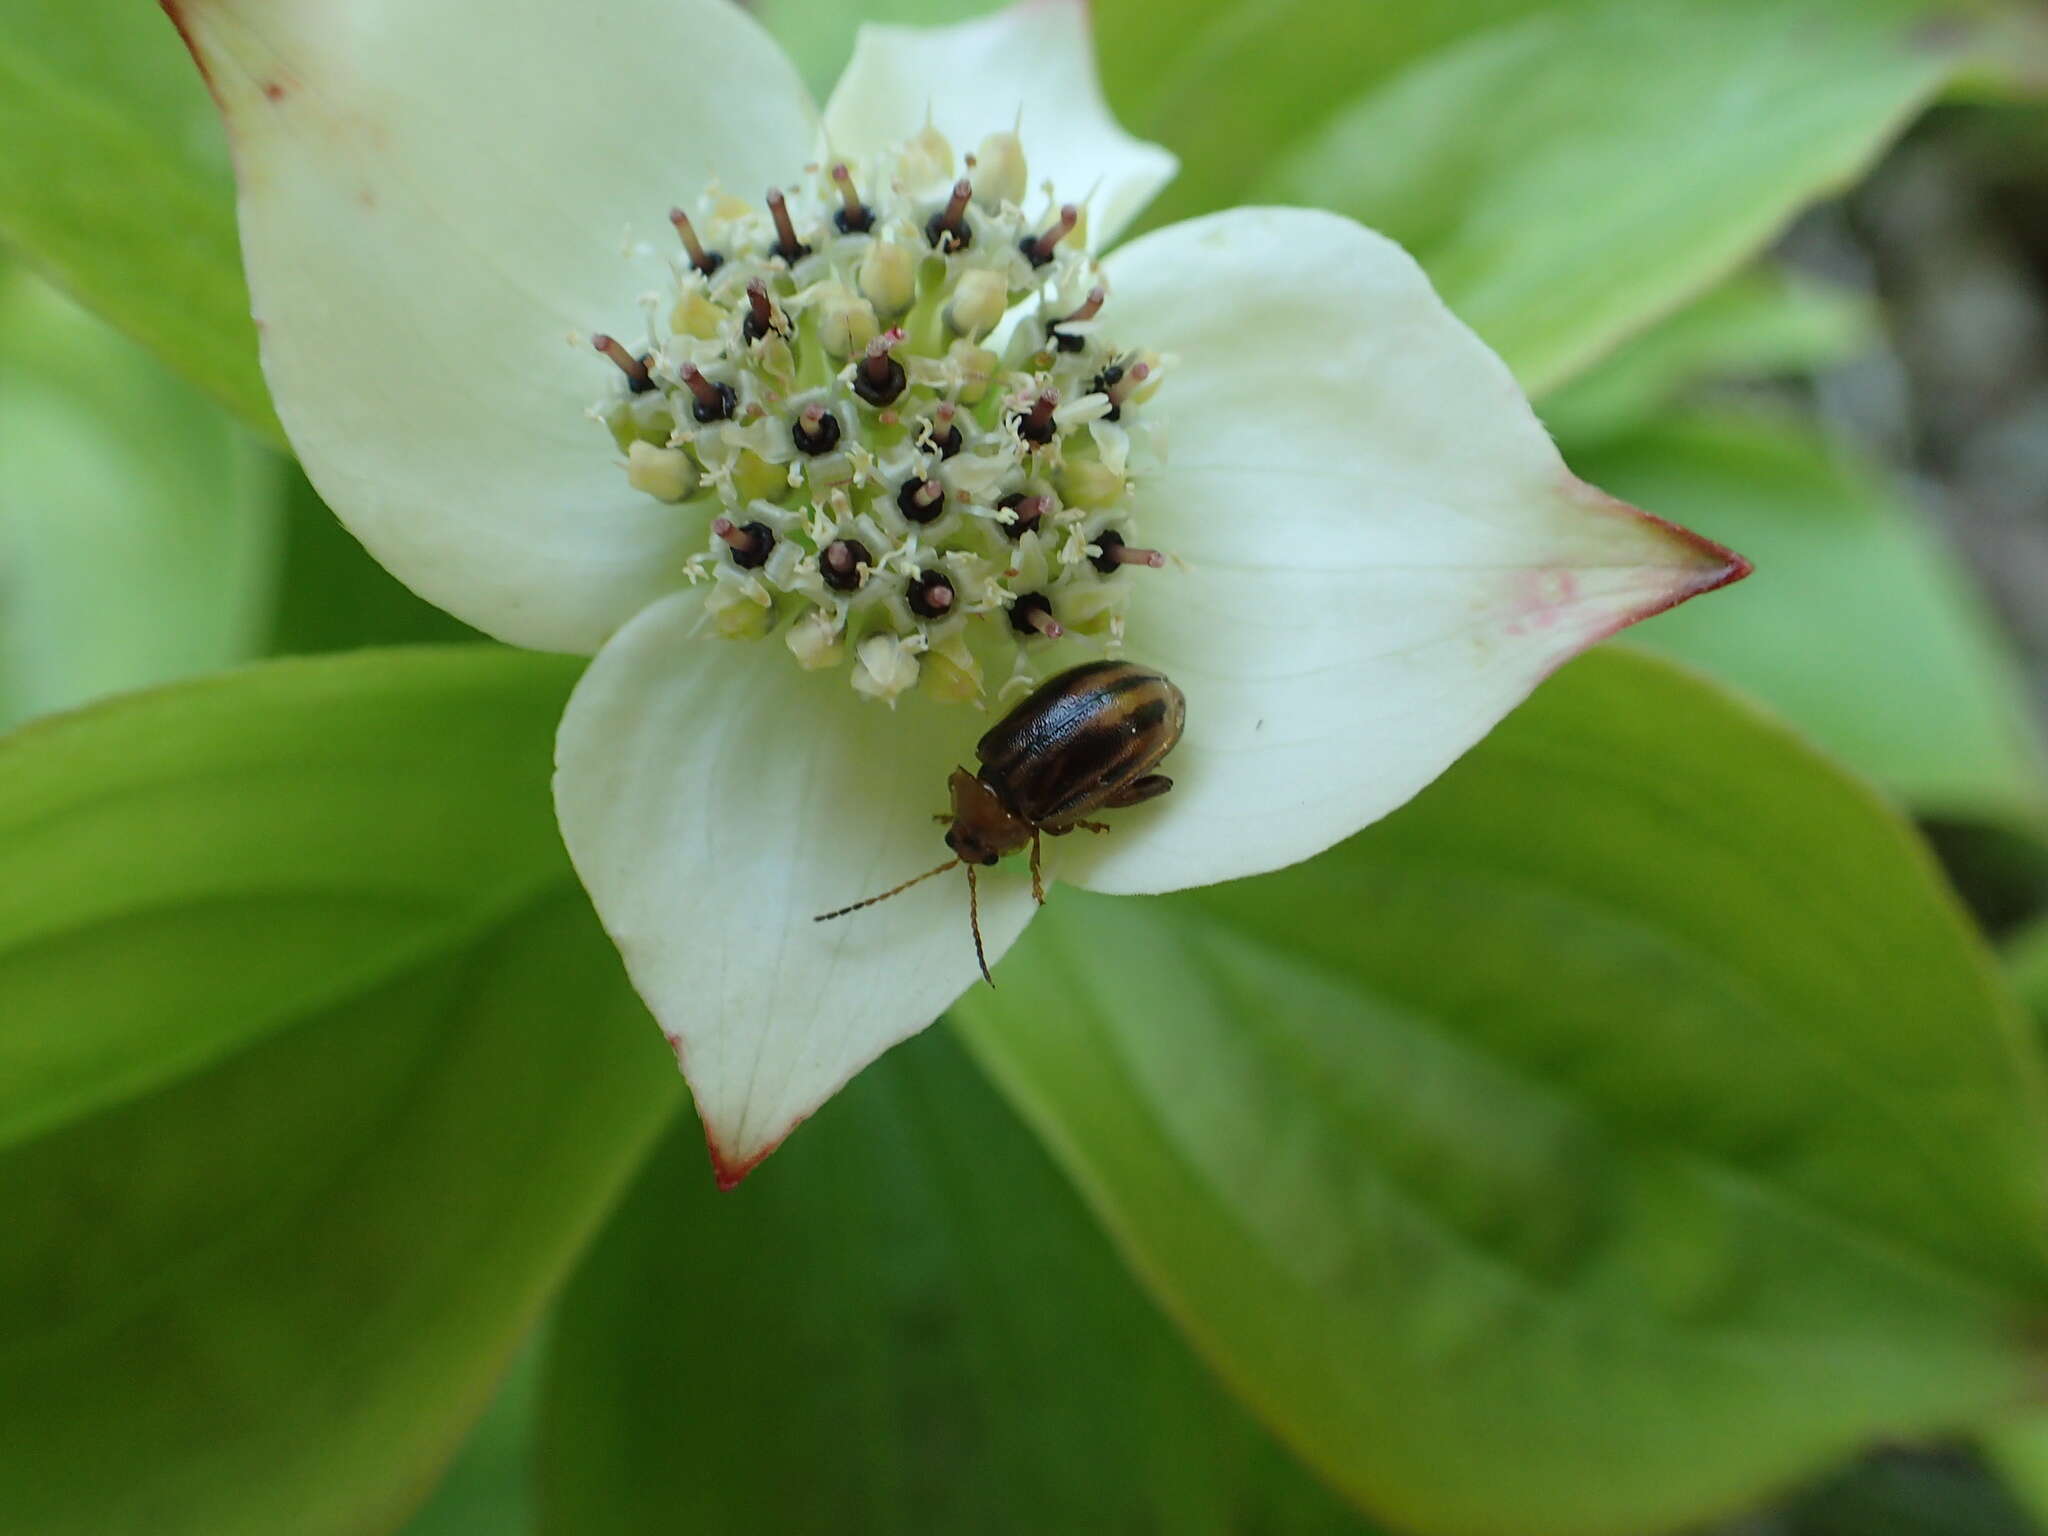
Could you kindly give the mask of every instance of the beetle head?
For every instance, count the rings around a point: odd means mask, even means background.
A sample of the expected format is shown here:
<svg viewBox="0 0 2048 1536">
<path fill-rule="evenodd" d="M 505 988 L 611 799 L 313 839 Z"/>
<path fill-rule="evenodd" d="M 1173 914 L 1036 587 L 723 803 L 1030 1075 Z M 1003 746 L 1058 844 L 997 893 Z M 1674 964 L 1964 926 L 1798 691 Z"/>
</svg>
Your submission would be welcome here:
<svg viewBox="0 0 2048 1536">
<path fill-rule="evenodd" d="M 952 820 L 944 841 L 965 864 L 994 865 L 999 858 L 1028 844 L 1032 832 L 1028 824 L 1009 810 L 986 783 L 964 768 L 956 768 L 949 780 L 952 804 Z"/>
</svg>

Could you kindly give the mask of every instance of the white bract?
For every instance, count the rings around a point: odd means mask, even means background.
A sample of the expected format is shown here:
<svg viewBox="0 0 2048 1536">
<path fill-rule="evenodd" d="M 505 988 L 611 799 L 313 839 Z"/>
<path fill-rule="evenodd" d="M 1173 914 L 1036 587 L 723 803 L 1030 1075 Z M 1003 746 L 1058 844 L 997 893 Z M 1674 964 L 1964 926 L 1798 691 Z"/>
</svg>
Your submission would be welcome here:
<svg viewBox="0 0 2048 1536">
<path fill-rule="evenodd" d="M 1104 892 L 1155 892 L 1253 874 L 1308 857 L 1404 803 L 1575 651 L 1746 569 L 1725 550 L 1611 500 L 1571 476 L 1502 364 L 1447 312 L 1405 253 L 1349 220 L 1310 210 L 1246 208 L 1167 228 L 1097 257 L 1173 172 L 1171 156 L 1122 132 L 1101 100 L 1082 0 L 1041 0 L 936 31 L 868 26 L 822 118 L 776 45 L 726 0 L 440 0 L 184 0 L 172 5 L 233 132 L 247 270 L 277 410 L 315 486 L 375 556 L 422 595 L 510 643 L 595 654 L 559 733 L 556 802 L 572 859 L 691 1083 L 721 1180 L 737 1180 L 866 1061 L 929 1022 L 976 977 L 962 888 L 939 880 L 830 925 L 813 916 L 892 885 L 943 856 L 933 815 L 982 731 L 1038 678 L 1108 651 L 1166 672 L 1188 698 L 1172 793 L 1048 851 L 1056 877 Z M 1035 910 L 1024 874 L 982 880 L 982 932 L 999 957 Z"/>
</svg>

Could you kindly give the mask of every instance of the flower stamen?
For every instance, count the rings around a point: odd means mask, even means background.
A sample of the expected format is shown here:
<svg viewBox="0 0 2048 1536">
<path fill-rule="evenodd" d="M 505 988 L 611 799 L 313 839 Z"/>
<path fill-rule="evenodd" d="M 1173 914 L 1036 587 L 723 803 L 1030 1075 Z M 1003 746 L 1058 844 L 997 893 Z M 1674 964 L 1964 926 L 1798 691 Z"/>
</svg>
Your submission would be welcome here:
<svg viewBox="0 0 2048 1536">
<path fill-rule="evenodd" d="M 917 479 L 905 483 L 899 490 L 897 503 L 904 516 L 916 524 L 928 524 L 936 520 L 944 511 L 945 487 L 937 480 Z"/>
<path fill-rule="evenodd" d="M 802 409 L 792 427 L 792 441 L 801 452 L 814 457 L 830 451 L 839 443 L 841 436 L 840 424 L 835 416 L 818 403 L 813 402 Z"/>
<path fill-rule="evenodd" d="M 1048 640 L 1057 640 L 1066 632 L 1054 617 L 1050 600 L 1041 593 L 1031 593 L 1019 597 L 1009 611 L 1011 625 L 1021 633 L 1034 633 Z"/>
<path fill-rule="evenodd" d="M 972 232 L 965 219 L 965 213 L 974 192 L 969 180 L 962 177 L 954 183 L 947 205 L 927 222 L 925 233 L 929 244 L 934 248 L 948 255 L 965 249 L 972 244 Z"/>
<path fill-rule="evenodd" d="M 730 418 L 737 404 L 736 395 L 731 386 L 710 380 L 693 364 L 685 364 L 679 371 L 680 378 L 694 398 L 692 414 L 699 423 L 705 424 Z"/>
<path fill-rule="evenodd" d="M 1091 392 L 1105 395 L 1111 404 L 1103 419 L 1113 422 L 1120 420 L 1123 407 L 1133 393 L 1149 378 L 1151 371 L 1149 364 L 1140 362 L 1127 369 L 1117 364 L 1110 365 L 1098 375 L 1091 386 Z"/>
<path fill-rule="evenodd" d="M 950 402 L 942 402 L 933 409 L 928 445 L 944 460 L 951 459 L 959 453 L 964 444 L 962 433 L 957 421 L 957 408 Z"/>
<path fill-rule="evenodd" d="M 820 555 L 820 572 L 827 586 L 839 591 L 856 591 L 863 583 L 863 572 L 873 568 L 873 556 L 867 546 L 858 540 L 841 538 L 827 545 Z"/>
<path fill-rule="evenodd" d="M 1025 533 L 1034 529 L 1045 513 L 1050 510 L 1051 504 L 1049 498 L 1039 495 L 1029 495 L 1020 492 L 1005 496 L 998 503 L 998 509 L 1014 514 L 1004 525 L 1004 531 L 1012 541 L 1019 541 Z"/>
<path fill-rule="evenodd" d="M 869 343 L 855 372 L 853 388 L 864 401 L 879 408 L 892 404 L 907 387 L 907 374 L 902 364 L 891 355 L 891 349 L 905 338 L 902 329 L 893 329 L 876 337 Z"/>
<path fill-rule="evenodd" d="M 742 321 L 742 335 L 749 341 L 763 341 L 771 332 L 782 330 L 776 310 L 771 302 L 766 284 L 759 277 L 748 281 L 746 289 L 749 311 Z"/>
<path fill-rule="evenodd" d="M 1096 536 L 1094 543 L 1100 552 L 1089 559 L 1097 570 L 1109 575 L 1125 565 L 1141 565 L 1156 569 L 1165 567 L 1165 556 L 1161 551 L 1127 545 L 1122 535 L 1114 530 L 1106 530 Z"/>
<path fill-rule="evenodd" d="M 789 213 L 786 196 L 779 188 L 770 188 L 766 194 L 766 203 L 777 234 L 777 240 L 769 252 L 792 267 L 811 253 L 811 248 L 799 240 Z"/>
<path fill-rule="evenodd" d="M 942 617 L 953 608 L 956 597 L 955 589 L 950 579 L 942 572 L 935 570 L 925 570 L 911 583 L 906 593 L 907 605 L 917 617 L 928 620 Z"/>
<path fill-rule="evenodd" d="M 729 546 L 734 563 L 744 569 L 755 569 L 764 564 L 772 551 L 775 540 L 774 532 L 764 523 L 756 521 L 738 527 L 728 518 L 722 516 L 713 520 L 710 531 Z"/>
<path fill-rule="evenodd" d="M 630 391 L 635 394 L 647 393 L 656 387 L 650 371 L 649 358 L 636 357 L 609 335 L 598 333 L 591 337 L 593 347 L 612 361 L 626 377 Z"/>
<path fill-rule="evenodd" d="M 669 213 L 670 221 L 675 228 L 693 267 L 702 275 L 708 278 L 717 272 L 726 259 L 720 252 L 705 249 L 688 217 L 680 208 L 672 208 Z"/>
<path fill-rule="evenodd" d="M 1028 237 L 1020 243 L 1020 248 L 1035 269 L 1049 264 L 1060 241 L 1074 229 L 1079 220 L 1079 208 L 1073 204 L 1066 204 L 1060 209 L 1056 222 L 1043 233 L 1033 238 Z"/>
<path fill-rule="evenodd" d="M 1018 415 L 1015 419 L 1018 436 L 1031 446 L 1043 446 L 1054 438 L 1054 414 L 1059 404 L 1059 397 L 1056 391 L 1048 389 L 1040 393 L 1027 412 Z"/>
<path fill-rule="evenodd" d="M 873 213 L 859 198 L 853 182 L 850 170 L 844 163 L 838 163 L 831 168 L 830 175 L 843 204 L 833 215 L 834 226 L 843 234 L 863 233 L 869 231 L 873 224 Z"/>
<path fill-rule="evenodd" d="M 1081 306 L 1069 314 L 1049 322 L 1047 326 L 1048 337 L 1060 351 L 1070 353 L 1082 351 L 1086 344 L 1086 337 L 1059 329 L 1060 327 L 1091 320 L 1099 313 L 1107 296 L 1106 288 L 1100 284 L 1090 290 Z"/>
</svg>

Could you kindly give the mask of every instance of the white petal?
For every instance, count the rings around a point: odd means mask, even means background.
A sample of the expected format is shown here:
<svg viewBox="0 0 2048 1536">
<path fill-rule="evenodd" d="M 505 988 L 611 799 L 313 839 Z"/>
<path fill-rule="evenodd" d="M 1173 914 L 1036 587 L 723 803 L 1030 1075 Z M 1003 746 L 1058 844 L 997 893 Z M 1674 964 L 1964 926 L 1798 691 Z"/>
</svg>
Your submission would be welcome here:
<svg viewBox="0 0 2048 1536">
<path fill-rule="evenodd" d="M 1170 796 L 1120 815 L 1118 830 L 1061 860 L 1059 877 L 1110 892 L 1160 891 L 1268 871 L 1313 855 L 1403 804 L 1473 744 L 1563 660 L 1621 627 L 1747 573 L 1739 556 L 1606 497 L 1571 475 L 1502 363 L 1444 308 L 1413 261 L 1394 244 L 1340 217 L 1302 210 L 1249 209 L 1182 224 L 1146 237 L 1109 258 L 1117 334 L 1178 356 L 1146 412 L 1170 428 L 1168 467 L 1140 490 L 1141 541 L 1178 555 L 1186 567 L 1122 572 L 1133 588 L 1126 655 L 1165 670 L 1188 695 L 1186 737 L 1164 767 L 1177 782 Z"/>
<path fill-rule="evenodd" d="M 874 907 L 821 925 L 814 916 L 887 889 L 948 856 L 934 813 L 947 808 L 946 775 L 971 755 L 986 718 L 907 695 L 892 709 L 856 697 L 843 670 L 801 672 L 778 641 L 728 641 L 699 630 L 701 595 L 691 590 L 662 600 L 622 629 L 595 659 L 573 696 L 558 737 L 556 801 L 567 848 L 638 989 L 671 1041 L 692 1088 L 722 1182 L 735 1182 L 866 1062 L 928 1024 L 977 978 L 964 876 L 954 870 Z M 981 926 L 991 963 L 1010 946 L 1034 910 L 1026 878 L 1001 870 L 980 872 Z"/>
<path fill-rule="evenodd" d="M 1031 189 L 1051 180 L 1061 200 L 1087 202 L 1089 244 L 1107 245 L 1175 174 L 1179 162 L 1164 148 L 1132 137 L 1113 118 L 1101 91 L 1086 0 L 1020 0 L 1003 11 L 952 26 L 932 28 L 863 24 L 853 55 L 826 108 L 825 125 L 831 153 L 851 157 L 870 155 L 910 139 L 931 121 L 950 142 L 956 157 L 970 153 L 990 134 L 1017 130 L 1026 152 Z"/>
<path fill-rule="evenodd" d="M 588 650 L 677 579 L 679 560 L 703 530 L 627 484 L 608 434 L 583 413 L 619 381 L 583 338 L 607 330 L 633 345 L 646 330 L 638 297 L 663 281 L 670 205 L 694 198 L 714 175 L 746 195 L 795 176 L 813 150 L 816 115 L 790 64 L 754 22 L 723 0 L 614 0 L 579 7 L 542 0 L 165 0 L 225 109 L 236 159 L 244 252 L 268 377 L 281 418 L 316 487 L 374 555 L 423 596 L 499 637 L 535 647 Z"/>
</svg>

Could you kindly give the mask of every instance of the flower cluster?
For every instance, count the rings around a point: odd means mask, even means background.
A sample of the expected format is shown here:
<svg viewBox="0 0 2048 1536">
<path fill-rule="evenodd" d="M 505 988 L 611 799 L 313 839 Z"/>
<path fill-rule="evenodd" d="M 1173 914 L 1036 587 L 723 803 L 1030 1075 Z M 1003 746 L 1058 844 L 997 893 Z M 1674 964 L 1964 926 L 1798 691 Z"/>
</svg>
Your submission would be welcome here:
<svg viewBox="0 0 2048 1536">
<path fill-rule="evenodd" d="M 959 167 L 943 134 L 930 127 L 857 169 L 837 160 L 754 204 L 713 187 L 692 213 L 674 209 L 676 290 L 650 299 L 648 348 L 636 353 L 607 334 L 592 338 L 624 377 L 600 411 L 623 453 L 630 484 L 696 518 L 707 547 L 686 563 L 690 578 L 710 583 L 705 615 L 727 637 L 757 637 L 779 626 L 799 665 L 823 669 L 851 657 L 854 688 L 890 702 L 916 682 L 944 701 L 1020 695 L 1037 679 L 1044 644 L 1070 632 L 1118 648 L 1129 598 L 1123 567 L 1164 562 L 1133 542 L 1133 488 L 1159 461 L 1141 406 L 1160 386 L 1162 359 L 1120 346 L 1100 329 L 1107 285 L 1085 247 L 1084 211 L 1045 188 L 1046 212 L 1027 216 L 1028 162 L 1015 132 L 988 134 Z"/>
</svg>

